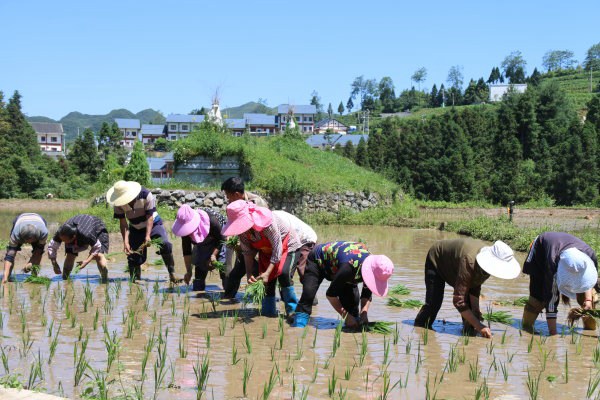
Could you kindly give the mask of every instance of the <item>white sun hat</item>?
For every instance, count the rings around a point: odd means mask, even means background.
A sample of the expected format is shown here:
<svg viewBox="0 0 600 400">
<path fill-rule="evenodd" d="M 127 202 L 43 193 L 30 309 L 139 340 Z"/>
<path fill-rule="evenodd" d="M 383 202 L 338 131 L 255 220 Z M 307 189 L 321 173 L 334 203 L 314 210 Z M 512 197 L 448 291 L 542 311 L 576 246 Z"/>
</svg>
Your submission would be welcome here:
<svg viewBox="0 0 600 400">
<path fill-rule="evenodd" d="M 598 273 L 593 261 L 586 254 L 575 248 L 570 248 L 561 252 L 557 268 L 556 281 L 559 291 L 570 298 L 575 299 L 577 293 L 583 293 L 592 288 L 597 283 Z"/>
<path fill-rule="evenodd" d="M 518 261 L 515 259 L 513 250 L 505 243 L 501 241 L 497 241 L 493 244 L 495 245 L 482 247 L 476 257 L 478 265 L 486 272 L 493 276 L 503 279 L 514 279 L 519 275 L 521 270 Z"/>
<path fill-rule="evenodd" d="M 129 203 L 137 197 L 141 190 L 141 186 L 138 182 L 130 181 L 117 181 L 114 186 L 109 189 L 106 195 L 107 202 L 112 206 L 116 206 L 119 207 Z"/>
</svg>

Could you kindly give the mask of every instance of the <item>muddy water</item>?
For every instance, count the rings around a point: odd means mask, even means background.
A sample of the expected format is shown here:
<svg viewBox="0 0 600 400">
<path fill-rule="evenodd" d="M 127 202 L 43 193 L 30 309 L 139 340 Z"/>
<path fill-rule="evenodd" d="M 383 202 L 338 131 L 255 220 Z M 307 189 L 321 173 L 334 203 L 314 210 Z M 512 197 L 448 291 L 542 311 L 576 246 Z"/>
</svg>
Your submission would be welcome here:
<svg viewBox="0 0 600 400">
<path fill-rule="evenodd" d="M 154 264 L 158 257 L 151 251 L 149 265 L 143 273 L 144 283 L 130 286 L 123 271 L 126 259 L 121 255 L 111 255 L 110 284 L 99 286 L 96 268 L 91 266 L 69 282 L 54 280 L 49 288 L 28 284 L 10 284 L 4 290 L 0 299 L 3 324 L 1 341 L 10 373 L 19 375 L 26 384 L 32 367 L 41 356 L 43 377 L 35 381 L 37 388 L 69 397 L 80 397 L 87 387 L 94 391 L 91 378 L 84 376 L 78 386 L 74 387 L 74 346 L 80 351 L 82 341 L 89 335 L 85 358 L 90 365 L 87 374 L 108 369 L 103 322 L 109 335 L 114 331 L 120 341 L 119 352 L 106 379 L 111 398 L 126 394 L 134 398 L 137 389 L 140 398 L 196 399 L 197 385 L 194 368 L 205 360 L 209 362 L 209 374 L 203 398 L 243 398 L 244 365 L 252 369 L 247 385 L 246 398 L 260 398 L 273 373 L 272 399 L 291 399 L 294 386 L 298 399 L 302 389 L 308 390 L 308 398 L 329 398 L 329 387 L 335 382 L 335 393 L 349 399 L 374 399 L 383 393 L 385 383 L 389 376 L 390 399 L 425 399 L 427 390 L 439 398 L 472 398 L 485 379 L 491 398 L 528 398 L 527 377 L 539 379 L 540 398 L 555 398 L 578 399 L 585 398 L 589 373 L 596 374 L 591 355 L 598 342 L 596 338 L 576 334 L 563 337 L 542 338 L 518 333 L 521 308 L 494 306 L 494 310 L 506 310 L 516 318 L 513 327 L 492 323 L 493 340 L 460 337 L 460 316 L 451 304 L 451 290 L 446 288 L 446 300 L 435 325 L 436 332 L 414 328 L 412 324 L 417 310 L 404 310 L 387 306 L 384 300 L 376 298 L 369 314 L 372 321 L 397 322 L 398 335 L 366 334 L 366 353 L 361 361 L 362 334 L 342 332 L 339 348 L 332 357 L 337 317 L 325 297 L 326 281 L 319 290 L 319 305 L 314 308 L 312 324 L 306 330 L 290 328 L 284 324 L 282 339 L 278 319 L 258 316 L 251 306 L 244 310 L 239 303 L 212 302 L 184 288 L 169 290 L 165 268 Z M 397 264 L 391 285 L 402 283 L 413 292 L 405 298 L 424 299 L 423 260 L 433 241 L 456 236 L 433 230 L 415 230 L 379 227 L 317 227 L 320 240 L 344 239 L 365 241 L 373 252 L 387 254 Z M 493 300 L 510 300 L 527 294 L 528 279 L 522 276 L 509 283 L 490 277 L 483 291 L 482 309 Z M 147 361 L 144 380 L 141 364 L 149 337 L 158 338 L 160 333 L 165 345 L 154 345 Z M 444 372 L 452 348 L 459 359 L 454 372 Z M 175 240 L 177 271 L 183 272 L 180 245 Z M 52 339 L 56 335 L 57 344 L 52 363 L 48 364 Z M 213 274 L 209 279 L 211 291 L 219 288 L 218 278 Z M 156 367 L 160 348 L 165 360 L 163 369 Z M 23 348 L 29 346 L 22 332 L 29 332 L 32 343 L 25 355 Z M 93 300 L 85 312 L 85 291 L 90 293 Z M 156 375 L 163 377 L 155 393 Z M 475 371 L 476 383 L 469 379 L 470 370 Z M 51 277 L 51 269 L 46 264 L 43 273 Z M 565 357 L 568 357 L 568 374 L 564 373 Z M 182 327 L 185 318 L 189 318 L 186 332 Z M 502 372 L 503 366 L 508 373 L 506 381 Z M 96 309 L 99 317 L 94 330 Z M 188 353 L 183 359 L 180 348 Z M 0 366 L 1 376 L 8 373 Z M 567 315 L 563 307 L 560 317 Z"/>
</svg>

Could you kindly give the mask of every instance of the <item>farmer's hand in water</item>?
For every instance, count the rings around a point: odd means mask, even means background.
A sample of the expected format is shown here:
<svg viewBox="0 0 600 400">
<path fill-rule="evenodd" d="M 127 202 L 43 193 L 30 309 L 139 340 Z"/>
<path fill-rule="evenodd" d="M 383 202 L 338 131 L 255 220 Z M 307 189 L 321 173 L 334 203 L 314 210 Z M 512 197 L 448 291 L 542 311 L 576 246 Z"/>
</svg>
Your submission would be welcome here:
<svg viewBox="0 0 600 400">
<path fill-rule="evenodd" d="M 191 271 L 190 272 L 186 272 L 183 279 L 185 281 L 186 285 L 190 285 L 188 284 L 190 283 L 192 274 Z"/>
<path fill-rule="evenodd" d="M 478 332 L 480 333 L 482 337 L 487 338 L 492 338 L 492 334 L 490 329 L 488 327 L 484 327 Z"/>
<path fill-rule="evenodd" d="M 53 268 L 55 274 L 57 274 L 57 275 L 62 273 L 61 269 L 59 265 L 56 260 L 57 259 L 52 259 L 54 260 L 51 260 Z"/>
<path fill-rule="evenodd" d="M 356 318 L 350 314 L 347 314 L 345 319 L 345 323 L 346 327 L 351 328 L 356 328 L 360 325 L 359 324 Z"/>
<path fill-rule="evenodd" d="M 32 268 L 32 263 L 29 263 L 24 266 L 22 271 L 25 273 L 27 273 L 31 272 Z"/>
<path fill-rule="evenodd" d="M 368 316 L 366 311 L 364 311 L 360 313 L 360 323 L 363 324 L 367 324 L 369 323 Z"/>
<path fill-rule="evenodd" d="M 131 253 L 131 249 L 129 244 L 126 240 L 126 242 L 124 242 L 124 251 L 126 255 L 130 255 Z"/>
</svg>

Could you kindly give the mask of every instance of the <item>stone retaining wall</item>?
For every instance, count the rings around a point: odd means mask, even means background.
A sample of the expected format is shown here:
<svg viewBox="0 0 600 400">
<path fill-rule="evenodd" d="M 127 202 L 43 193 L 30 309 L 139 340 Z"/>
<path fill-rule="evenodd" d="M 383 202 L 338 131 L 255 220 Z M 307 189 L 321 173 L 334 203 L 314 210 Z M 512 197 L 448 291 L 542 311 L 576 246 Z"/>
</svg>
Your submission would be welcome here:
<svg viewBox="0 0 600 400">
<path fill-rule="evenodd" d="M 284 210 L 297 215 L 319 212 L 331 212 L 336 213 L 342 209 L 352 210 L 358 212 L 383 204 L 390 204 L 392 199 L 383 197 L 376 193 L 371 193 L 347 191 L 343 193 L 317 194 L 308 194 L 283 198 L 264 196 L 271 209 Z M 200 191 L 166 190 L 157 188 L 150 190 L 156 197 L 159 204 L 176 208 L 183 204 L 187 204 L 193 207 L 209 207 L 217 210 L 226 211 L 227 201 L 222 191 Z M 94 204 L 105 202 L 104 197 L 96 198 Z"/>
</svg>

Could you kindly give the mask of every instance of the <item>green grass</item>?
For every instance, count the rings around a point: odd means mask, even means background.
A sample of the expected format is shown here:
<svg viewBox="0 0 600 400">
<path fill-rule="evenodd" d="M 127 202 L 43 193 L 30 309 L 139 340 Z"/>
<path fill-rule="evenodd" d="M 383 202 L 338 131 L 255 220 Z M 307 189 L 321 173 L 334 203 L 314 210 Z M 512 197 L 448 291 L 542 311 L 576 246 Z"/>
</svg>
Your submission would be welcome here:
<svg viewBox="0 0 600 400">
<path fill-rule="evenodd" d="M 293 138 L 282 135 L 274 137 L 257 137 L 245 136 L 241 138 L 235 138 L 208 125 L 203 125 L 200 130 L 195 131 L 186 139 L 179 141 L 175 144 L 174 157 L 178 164 L 199 155 L 208 156 L 218 159 L 225 156 L 239 156 L 243 176 L 249 177 L 249 189 L 259 188 L 274 196 L 292 196 L 307 193 L 328 193 L 343 192 L 347 190 L 382 194 L 389 196 L 397 190 L 397 186 L 380 175 L 357 166 L 347 158 L 312 148 L 304 142 L 304 137 Z"/>
</svg>

